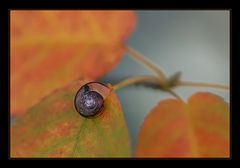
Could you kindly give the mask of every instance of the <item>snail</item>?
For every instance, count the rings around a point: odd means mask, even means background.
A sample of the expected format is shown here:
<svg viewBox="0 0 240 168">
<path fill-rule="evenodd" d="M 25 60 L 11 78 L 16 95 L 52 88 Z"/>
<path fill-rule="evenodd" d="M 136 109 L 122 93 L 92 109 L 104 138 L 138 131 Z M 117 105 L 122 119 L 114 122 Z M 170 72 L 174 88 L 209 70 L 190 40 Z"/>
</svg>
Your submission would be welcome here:
<svg viewBox="0 0 240 168">
<path fill-rule="evenodd" d="M 104 101 L 109 94 L 110 92 L 110 88 L 104 84 L 97 82 L 91 82 L 84 85 L 80 88 L 76 94 L 74 102 L 75 107 L 78 113 L 84 117 L 94 117 L 99 115 L 103 111 L 104 105 Z"/>
</svg>

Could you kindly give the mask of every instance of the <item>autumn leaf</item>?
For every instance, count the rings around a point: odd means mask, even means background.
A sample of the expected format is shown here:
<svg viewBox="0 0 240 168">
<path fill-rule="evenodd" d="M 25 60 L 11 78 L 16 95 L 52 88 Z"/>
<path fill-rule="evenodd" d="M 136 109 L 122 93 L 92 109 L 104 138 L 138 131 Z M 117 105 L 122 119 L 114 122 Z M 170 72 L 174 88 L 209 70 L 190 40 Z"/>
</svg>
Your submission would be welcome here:
<svg viewBox="0 0 240 168">
<path fill-rule="evenodd" d="M 124 42 L 133 30 L 135 26 L 135 15 L 133 11 L 100 11 L 89 10 L 77 11 L 70 11 L 66 10 L 62 11 L 38 10 L 11 10 L 10 15 L 10 38 L 11 42 L 10 49 L 11 53 L 10 58 L 10 77 L 11 93 L 11 114 L 16 116 L 24 114 L 28 108 L 39 102 L 40 98 L 47 95 L 57 88 L 62 87 L 75 80 L 84 79 L 96 80 L 104 75 L 115 67 L 122 57 L 124 53 Z"/>
<path fill-rule="evenodd" d="M 11 144 L 10 148 L 11 152 L 11 157 L 15 158 L 16 157 L 130 157 L 131 155 L 130 139 L 127 127 L 122 110 L 117 97 L 112 90 L 106 99 L 104 105 L 104 110 L 101 115 L 91 119 L 82 117 L 74 108 L 74 98 L 77 91 L 85 82 L 81 81 L 54 92 L 45 98 L 38 104 L 31 108 L 29 112 L 22 116 L 17 120 L 15 125 L 11 127 Z"/>
<path fill-rule="evenodd" d="M 136 157 L 210 157 L 229 157 L 229 131 L 229 105 L 220 97 L 210 93 L 200 92 L 190 97 L 187 104 L 185 104 L 178 100 L 172 99 L 161 101 L 151 112 L 146 118 L 140 130 L 138 138 L 136 153 Z"/>
</svg>

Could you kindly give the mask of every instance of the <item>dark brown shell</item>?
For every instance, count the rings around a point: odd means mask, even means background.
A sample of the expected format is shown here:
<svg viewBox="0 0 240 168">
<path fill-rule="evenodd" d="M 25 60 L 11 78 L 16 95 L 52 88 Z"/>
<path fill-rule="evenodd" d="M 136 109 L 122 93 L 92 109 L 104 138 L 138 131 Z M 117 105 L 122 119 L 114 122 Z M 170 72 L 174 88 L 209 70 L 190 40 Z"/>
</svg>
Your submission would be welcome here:
<svg viewBox="0 0 240 168">
<path fill-rule="evenodd" d="M 79 113 L 80 114 L 85 117 L 91 117 L 96 116 L 101 113 L 104 107 L 104 100 L 109 93 L 109 91 L 110 89 L 105 85 L 101 83 L 97 82 L 91 82 L 82 86 L 78 91 L 75 97 L 74 104 L 76 109 Z"/>
</svg>

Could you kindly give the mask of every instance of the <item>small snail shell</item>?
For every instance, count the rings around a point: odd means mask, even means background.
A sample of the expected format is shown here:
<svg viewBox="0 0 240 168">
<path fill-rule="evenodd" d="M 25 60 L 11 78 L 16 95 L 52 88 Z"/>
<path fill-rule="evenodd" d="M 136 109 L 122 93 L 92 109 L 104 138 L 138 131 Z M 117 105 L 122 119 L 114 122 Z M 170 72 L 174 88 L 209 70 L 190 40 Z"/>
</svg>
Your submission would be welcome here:
<svg viewBox="0 0 240 168">
<path fill-rule="evenodd" d="M 83 116 L 86 117 L 91 117 L 99 115 L 102 111 L 104 107 L 104 101 L 107 96 L 108 96 L 110 92 L 110 88 L 103 84 L 98 82 L 91 82 L 82 86 L 78 91 L 75 97 L 74 103 L 75 105 L 76 110 Z"/>
</svg>

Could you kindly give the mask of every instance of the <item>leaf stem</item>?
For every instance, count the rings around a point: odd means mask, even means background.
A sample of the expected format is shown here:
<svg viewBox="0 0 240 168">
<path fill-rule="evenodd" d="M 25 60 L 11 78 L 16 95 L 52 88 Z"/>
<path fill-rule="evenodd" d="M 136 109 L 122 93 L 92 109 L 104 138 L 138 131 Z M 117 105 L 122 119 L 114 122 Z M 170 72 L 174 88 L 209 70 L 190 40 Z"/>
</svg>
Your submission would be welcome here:
<svg viewBox="0 0 240 168">
<path fill-rule="evenodd" d="M 172 89 L 168 88 L 167 90 L 166 88 L 166 91 L 178 99 L 182 102 L 185 103 L 183 99 L 174 91 Z"/>
<path fill-rule="evenodd" d="M 160 85 L 159 82 L 159 78 L 158 78 L 154 76 L 134 76 L 136 77 L 132 77 L 124 80 L 114 85 L 113 88 L 114 90 L 118 90 L 125 87 L 129 85 L 140 83 L 142 83 L 146 82 Z"/>
<path fill-rule="evenodd" d="M 161 83 L 165 82 L 166 78 L 166 76 L 162 69 L 158 66 L 153 63 L 152 61 L 145 57 L 141 54 L 132 48 L 127 46 L 126 45 L 126 50 L 129 55 L 130 56 L 135 60 L 143 65 L 144 65 L 150 70 L 157 74 L 159 78 Z"/>
<path fill-rule="evenodd" d="M 156 76 L 147 75 L 145 76 L 137 76 L 126 79 L 118 83 L 113 86 L 114 90 L 117 90 L 125 87 L 129 85 L 140 83 L 149 83 L 154 84 L 160 86 L 158 87 L 164 90 L 167 90 L 167 88 L 159 82 L 159 78 Z M 180 81 L 173 86 L 174 87 L 184 86 L 201 87 L 207 87 L 217 89 L 225 90 L 229 90 L 229 86 L 219 84 L 209 83 L 198 82 L 188 81 Z"/>
<path fill-rule="evenodd" d="M 181 101 L 184 102 L 180 96 L 171 89 L 170 88 L 166 88 L 160 84 L 162 83 L 160 82 L 158 77 L 152 76 L 134 76 L 136 77 L 132 77 L 124 80 L 114 85 L 113 88 L 115 90 L 117 90 L 130 85 L 140 83 L 150 83 L 155 84 L 160 86 L 158 87 L 163 89 L 162 90 L 169 92 L 169 93 Z"/>
<path fill-rule="evenodd" d="M 117 90 L 132 84 L 143 83 L 149 83 L 157 85 L 161 89 L 168 92 L 175 97 L 181 101 L 184 102 L 179 95 L 175 93 L 172 89 L 172 88 L 182 86 L 204 87 L 214 88 L 216 89 L 229 90 L 229 86 L 211 83 L 196 82 L 188 81 L 181 81 L 180 78 L 181 73 L 179 72 L 178 72 L 168 79 L 163 71 L 160 67 L 156 65 L 150 60 L 132 48 L 127 46 L 125 48 L 129 56 L 130 56 L 136 61 L 140 63 L 156 74 L 158 76 L 137 76 L 126 79 L 113 86 L 113 90 Z"/>
<path fill-rule="evenodd" d="M 219 84 L 209 83 L 198 82 L 186 81 L 179 81 L 178 85 L 176 86 L 185 86 L 200 87 L 207 87 L 212 88 L 225 90 L 229 90 L 229 86 Z"/>
</svg>

